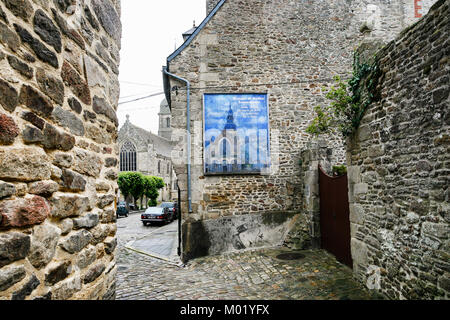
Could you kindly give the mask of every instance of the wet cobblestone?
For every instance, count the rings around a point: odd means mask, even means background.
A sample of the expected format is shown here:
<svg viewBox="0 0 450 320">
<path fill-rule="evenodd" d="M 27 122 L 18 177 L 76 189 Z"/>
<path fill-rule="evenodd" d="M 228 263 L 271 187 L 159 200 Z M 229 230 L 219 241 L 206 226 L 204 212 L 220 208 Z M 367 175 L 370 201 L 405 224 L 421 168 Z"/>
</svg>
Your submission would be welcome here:
<svg viewBox="0 0 450 320">
<path fill-rule="evenodd" d="M 160 260 L 129 250 L 119 246 L 117 259 L 118 271 L 116 299 L 121 300 L 301 300 L 361 300 L 380 299 L 381 297 L 370 293 L 359 283 L 353 279 L 352 272 L 349 268 L 337 262 L 333 256 L 322 250 L 300 251 L 305 257 L 299 260 L 282 260 L 275 258 L 278 254 L 289 251 L 284 248 L 276 248 L 253 250 L 201 258 L 190 261 L 183 268 L 165 263 Z"/>
</svg>

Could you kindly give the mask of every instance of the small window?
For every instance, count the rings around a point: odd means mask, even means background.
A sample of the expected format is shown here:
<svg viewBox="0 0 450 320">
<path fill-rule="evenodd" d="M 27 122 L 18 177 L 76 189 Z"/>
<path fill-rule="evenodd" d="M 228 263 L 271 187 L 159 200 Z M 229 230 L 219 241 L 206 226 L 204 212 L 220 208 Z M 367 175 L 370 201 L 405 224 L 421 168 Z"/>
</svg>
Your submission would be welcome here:
<svg viewBox="0 0 450 320">
<path fill-rule="evenodd" d="M 167 163 L 167 173 L 169 176 L 170 170 L 170 163 Z"/>
<path fill-rule="evenodd" d="M 161 173 L 161 161 L 158 161 L 158 173 Z"/>
<path fill-rule="evenodd" d="M 167 129 L 168 127 L 169 129 L 171 124 L 170 123 L 170 118 L 166 118 Z"/>
</svg>

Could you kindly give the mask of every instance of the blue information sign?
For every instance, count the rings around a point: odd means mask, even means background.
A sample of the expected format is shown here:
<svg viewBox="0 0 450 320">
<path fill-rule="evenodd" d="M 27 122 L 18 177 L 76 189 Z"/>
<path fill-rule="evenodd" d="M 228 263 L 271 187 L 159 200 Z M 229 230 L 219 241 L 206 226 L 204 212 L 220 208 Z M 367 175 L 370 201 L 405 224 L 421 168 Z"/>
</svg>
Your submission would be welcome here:
<svg viewBox="0 0 450 320">
<path fill-rule="evenodd" d="M 268 111 L 268 99 L 267 94 L 204 94 L 204 171 L 205 175 L 236 174 L 260 174 L 267 173 L 270 168 L 269 116 Z"/>
</svg>

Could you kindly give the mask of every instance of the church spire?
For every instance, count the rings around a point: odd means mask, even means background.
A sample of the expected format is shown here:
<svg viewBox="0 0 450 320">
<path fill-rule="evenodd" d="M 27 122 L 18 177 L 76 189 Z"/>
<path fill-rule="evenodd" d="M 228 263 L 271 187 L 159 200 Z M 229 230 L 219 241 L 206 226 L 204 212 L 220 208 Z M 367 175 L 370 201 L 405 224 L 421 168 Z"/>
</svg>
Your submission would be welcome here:
<svg viewBox="0 0 450 320">
<path fill-rule="evenodd" d="M 227 118 L 227 122 L 225 126 L 224 130 L 236 130 L 237 128 L 236 124 L 234 122 L 234 114 L 230 104 L 230 108 L 228 112 Z"/>
</svg>

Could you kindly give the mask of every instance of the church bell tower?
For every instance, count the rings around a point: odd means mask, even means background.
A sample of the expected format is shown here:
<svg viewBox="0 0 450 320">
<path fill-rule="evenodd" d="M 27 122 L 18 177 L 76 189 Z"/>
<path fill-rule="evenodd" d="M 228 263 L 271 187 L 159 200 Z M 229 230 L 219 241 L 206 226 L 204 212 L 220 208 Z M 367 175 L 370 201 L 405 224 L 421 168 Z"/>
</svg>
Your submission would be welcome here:
<svg viewBox="0 0 450 320">
<path fill-rule="evenodd" d="M 159 126 L 158 135 L 166 139 L 171 140 L 172 131 L 171 116 L 171 112 L 168 104 L 166 99 L 165 99 L 161 102 L 160 107 L 160 112 L 158 113 L 159 119 Z"/>
</svg>

